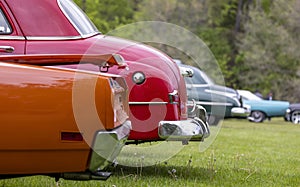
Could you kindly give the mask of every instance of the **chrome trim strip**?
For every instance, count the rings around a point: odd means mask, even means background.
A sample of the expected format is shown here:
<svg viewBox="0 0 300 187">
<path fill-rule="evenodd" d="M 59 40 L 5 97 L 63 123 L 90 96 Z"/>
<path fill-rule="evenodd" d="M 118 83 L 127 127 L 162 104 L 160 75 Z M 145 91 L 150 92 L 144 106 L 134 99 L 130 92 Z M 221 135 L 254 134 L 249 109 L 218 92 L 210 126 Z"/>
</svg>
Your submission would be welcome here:
<svg viewBox="0 0 300 187">
<path fill-rule="evenodd" d="M 7 63 L 5 62 L 0 62 L 0 66 L 3 67 L 9 67 L 18 68 L 27 69 L 38 70 L 42 71 L 44 69 L 36 67 L 32 66 L 26 66 L 19 64 L 12 64 L 8 62 Z"/>
<path fill-rule="evenodd" d="M 225 88 L 224 91 L 218 91 L 209 89 L 205 89 L 204 91 L 209 93 L 213 93 L 218 95 L 222 95 L 228 97 L 233 97 L 238 95 L 235 93 L 230 93 L 225 91 Z"/>
<path fill-rule="evenodd" d="M 25 40 L 25 37 L 21 36 L 14 36 L 4 35 L 0 35 L 0 40 Z"/>
<path fill-rule="evenodd" d="M 82 36 L 78 35 L 79 36 L 26 36 L 27 40 L 37 41 L 35 40 L 46 40 L 44 41 L 51 40 L 57 41 L 66 40 L 74 40 L 86 38 L 100 34 L 100 32 L 95 32 L 90 34 Z M 25 37 L 21 36 L 16 36 L 0 35 L 0 40 L 26 40 Z"/>
<path fill-rule="evenodd" d="M 93 71 L 78 69 L 74 68 L 70 68 L 61 66 L 42 66 L 50 69 L 52 69 L 65 70 L 78 72 L 79 74 L 79 72 L 82 73 L 86 73 L 96 75 L 100 75 L 110 77 L 122 77 L 119 75 L 115 74 L 105 73 Z"/>
<path fill-rule="evenodd" d="M 190 87 L 188 88 L 192 87 L 199 88 L 204 87 L 208 87 L 211 85 L 207 84 L 185 84 L 188 86 Z"/>
<path fill-rule="evenodd" d="M 71 40 L 82 39 L 82 36 L 27 36 L 26 38 L 29 40 L 58 40 L 56 41 L 65 40 Z"/>
<path fill-rule="evenodd" d="M 101 32 L 92 32 L 94 33 L 86 34 L 81 36 L 82 38 L 86 38 L 90 37 L 101 34 Z"/>
<path fill-rule="evenodd" d="M 208 89 L 203 90 L 206 92 L 215 94 L 224 96 L 229 97 L 237 97 L 237 94 L 235 93 L 226 92 L 225 88 L 224 91 L 220 91 Z M 209 87 L 212 85 L 206 84 L 186 84 L 186 87 L 189 88 L 200 88 Z"/>
<path fill-rule="evenodd" d="M 169 103 L 167 102 L 129 102 L 129 105 L 162 105 L 163 104 L 164 105 Z"/>
<path fill-rule="evenodd" d="M 82 35 L 82 31 L 81 33 L 79 29 L 76 25 L 76 24 L 73 23 L 72 18 L 71 20 L 69 16 L 62 7 L 61 2 L 58 0 L 57 1 L 57 3 L 60 9 L 66 17 L 71 23 L 72 25 L 80 35 Z"/>
<path fill-rule="evenodd" d="M 233 104 L 231 103 L 215 102 L 210 102 L 200 101 L 196 101 L 196 104 L 203 105 L 214 105 L 229 106 L 233 106 Z"/>
</svg>

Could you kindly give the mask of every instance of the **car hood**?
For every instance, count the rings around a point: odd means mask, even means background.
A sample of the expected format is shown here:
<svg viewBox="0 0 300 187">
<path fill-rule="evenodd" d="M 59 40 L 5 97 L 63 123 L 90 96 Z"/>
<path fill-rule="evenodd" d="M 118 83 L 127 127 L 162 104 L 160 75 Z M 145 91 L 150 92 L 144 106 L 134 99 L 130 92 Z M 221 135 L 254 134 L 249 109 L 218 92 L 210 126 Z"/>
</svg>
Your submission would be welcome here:
<svg viewBox="0 0 300 187">
<path fill-rule="evenodd" d="M 285 101 L 268 100 L 267 100 L 244 100 L 242 101 L 246 104 L 252 105 L 251 106 L 255 105 L 256 106 L 267 106 L 280 107 L 284 107 L 288 108 L 289 104 L 289 102 Z"/>
<path fill-rule="evenodd" d="M 212 84 L 207 86 L 209 87 L 204 91 L 214 94 L 221 95 L 225 95 L 231 97 L 237 96 L 237 92 L 233 89 L 228 87 L 223 86 L 214 84 Z"/>
</svg>

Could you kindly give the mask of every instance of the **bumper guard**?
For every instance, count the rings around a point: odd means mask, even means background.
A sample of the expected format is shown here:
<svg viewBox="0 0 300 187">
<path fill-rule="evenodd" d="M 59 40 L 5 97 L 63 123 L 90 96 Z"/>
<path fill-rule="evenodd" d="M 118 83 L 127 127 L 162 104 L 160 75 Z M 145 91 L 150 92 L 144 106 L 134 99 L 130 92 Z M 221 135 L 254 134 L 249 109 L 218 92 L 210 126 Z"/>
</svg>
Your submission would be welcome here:
<svg viewBox="0 0 300 187">
<path fill-rule="evenodd" d="M 245 103 L 243 107 L 235 107 L 231 109 L 231 115 L 234 117 L 248 117 L 250 115 L 251 111 L 251 107 L 249 105 L 245 105 Z"/>
<path fill-rule="evenodd" d="M 159 122 L 158 131 L 160 138 L 168 140 L 188 141 L 191 140 L 202 141 L 210 135 L 209 124 L 208 126 L 207 120 L 206 122 L 207 117 L 205 109 L 202 106 L 196 105 L 194 101 L 193 103 L 188 103 L 189 111 L 189 118 L 191 119 L 179 121 L 161 121 Z"/>
<path fill-rule="evenodd" d="M 124 124 L 119 127 L 111 131 L 99 131 L 96 135 L 94 144 L 92 148 L 93 148 L 90 161 L 89 169 L 91 172 L 95 172 L 101 170 L 102 170 L 115 161 L 116 158 L 125 144 L 129 135 L 131 128 L 131 122 L 127 120 Z"/>
</svg>

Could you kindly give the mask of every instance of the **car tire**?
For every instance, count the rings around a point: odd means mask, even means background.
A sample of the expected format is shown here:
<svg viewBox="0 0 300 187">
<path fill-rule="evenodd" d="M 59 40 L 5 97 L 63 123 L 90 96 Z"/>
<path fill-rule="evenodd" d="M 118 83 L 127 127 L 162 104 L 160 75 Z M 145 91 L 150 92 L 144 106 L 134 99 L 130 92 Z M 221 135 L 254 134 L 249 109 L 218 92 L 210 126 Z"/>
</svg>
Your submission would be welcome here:
<svg viewBox="0 0 300 187">
<path fill-rule="evenodd" d="M 250 117 L 251 117 L 251 121 L 254 122 L 259 123 L 264 121 L 266 117 L 266 116 L 263 112 L 259 111 L 252 111 Z"/>
<path fill-rule="evenodd" d="M 296 124 L 300 124 L 300 110 L 296 110 L 291 113 L 291 117 L 290 118 L 292 123 Z"/>
<path fill-rule="evenodd" d="M 212 126 L 217 126 L 220 121 L 220 118 L 214 115 L 209 115 L 208 118 L 208 124 Z"/>
</svg>

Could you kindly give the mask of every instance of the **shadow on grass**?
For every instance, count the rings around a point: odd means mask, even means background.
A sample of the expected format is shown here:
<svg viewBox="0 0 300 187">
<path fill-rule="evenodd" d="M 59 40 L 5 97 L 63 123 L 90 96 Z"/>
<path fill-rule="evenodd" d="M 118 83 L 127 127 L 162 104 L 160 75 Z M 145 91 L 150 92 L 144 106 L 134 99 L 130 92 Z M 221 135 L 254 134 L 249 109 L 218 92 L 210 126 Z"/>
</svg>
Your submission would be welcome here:
<svg viewBox="0 0 300 187">
<path fill-rule="evenodd" d="M 118 166 L 114 168 L 110 168 L 111 171 L 113 171 L 113 175 L 116 177 L 120 178 L 124 177 L 139 177 L 143 178 L 147 177 L 152 178 L 162 178 L 171 179 L 169 178 L 177 179 L 194 180 L 195 178 L 203 180 L 211 180 L 215 175 L 215 170 L 207 168 L 189 166 L 176 166 L 168 165 L 167 163 L 163 163 L 157 165 L 145 167 L 136 167 Z"/>
<path fill-rule="evenodd" d="M 274 186 L 275 184 L 281 186 L 299 184 L 300 180 L 299 175 L 295 174 L 282 174 L 282 173 L 270 170 L 269 171 L 257 169 L 233 168 L 210 168 L 182 166 L 174 166 L 166 164 L 160 164 L 155 166 L 147 167 L 130 167 L 118 166 L 110 170 L 113 171 L 113 176 L 119 179 L 131 179 L 135 182 L 137 179 L 146 180 L 144 181 L 158 180 L 165 181 L 170 180 L 191 181 L 189 182 L 197 181 L 203 184 L 207 184 L 222 185 L 229 186 L 233 184 L 239 186 L 239 185 L 270 186 Z"/>
</svg>

